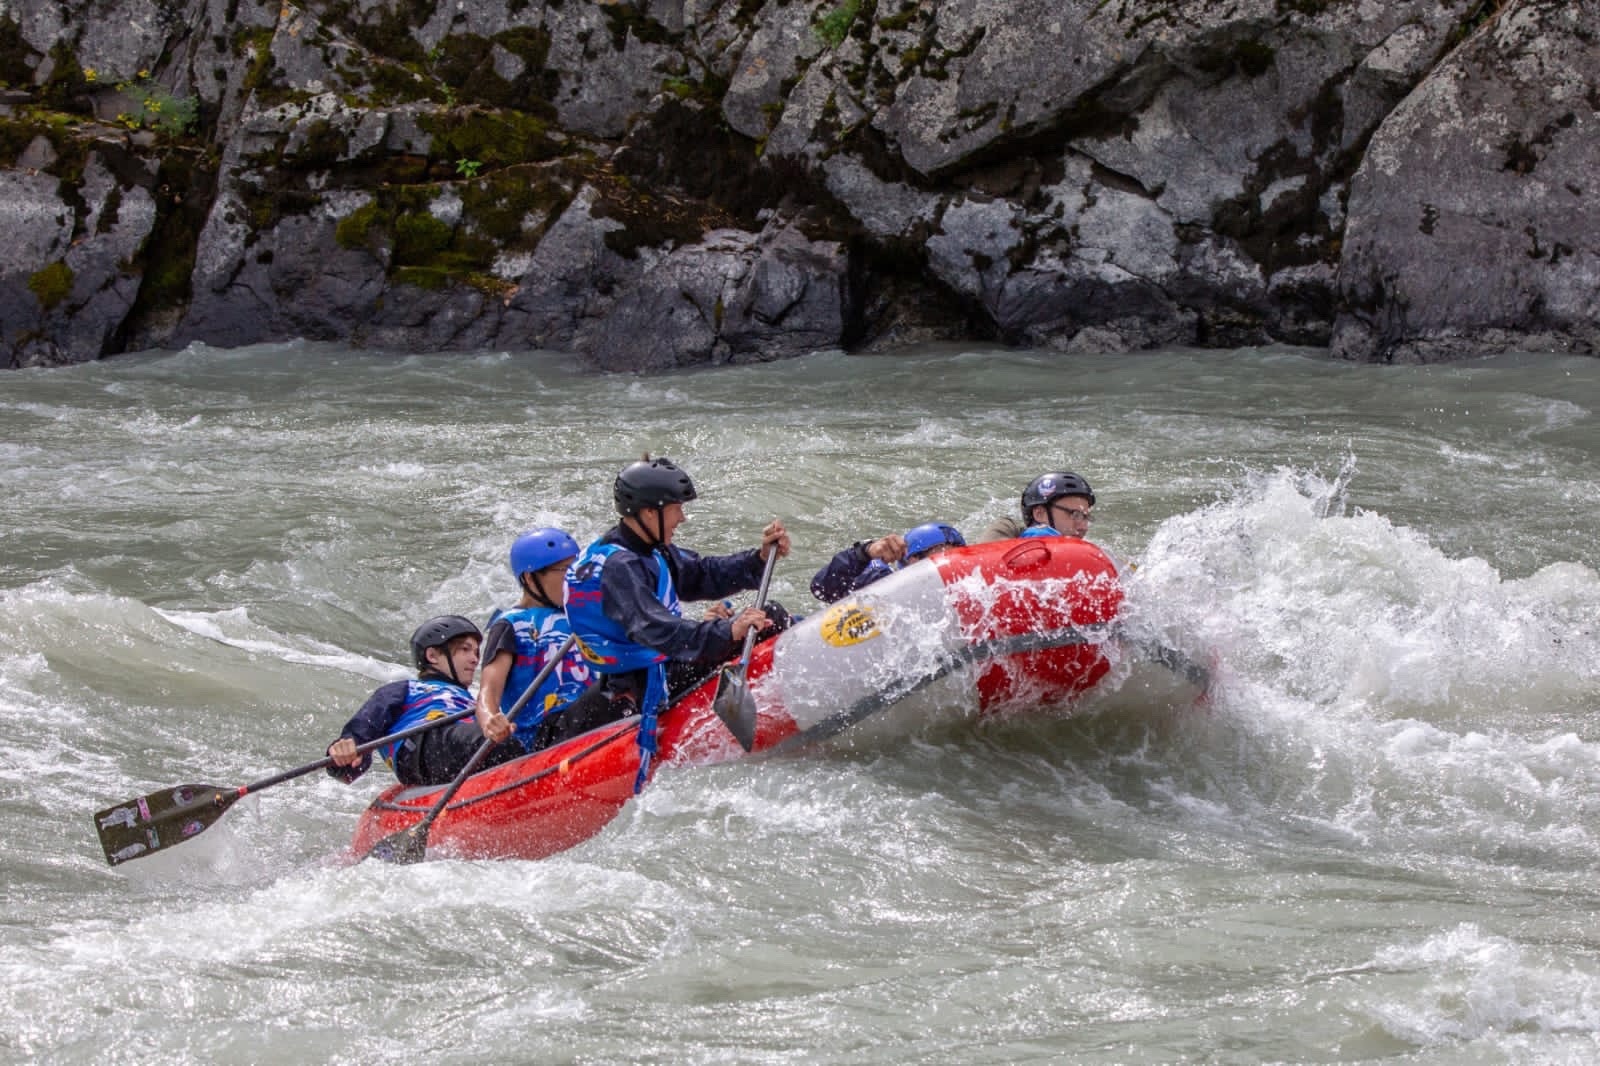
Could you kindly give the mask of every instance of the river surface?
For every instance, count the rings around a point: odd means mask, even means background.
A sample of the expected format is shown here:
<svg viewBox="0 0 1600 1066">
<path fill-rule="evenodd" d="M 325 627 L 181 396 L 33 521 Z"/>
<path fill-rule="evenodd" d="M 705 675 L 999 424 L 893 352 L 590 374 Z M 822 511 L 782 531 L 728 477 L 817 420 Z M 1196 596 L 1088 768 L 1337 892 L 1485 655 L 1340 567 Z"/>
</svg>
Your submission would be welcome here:
<svg viewBox="0 0 1600 1066">
<path fill-rule="evenodd" d="M 0 892 L 0 1061 L 64 1063 L 1146 1063 L 1213 1062 L 1594 1063 L 1600 1047 L 1600 360 L 1524 356 L 1431 367 L 1353 367 L 1287 348 L 1089 358 L 944 347 L 647 377 L 588 377 L 550 354 L 418 357 L 290 345 L 137 355 L 86 366 L 0 374 Z M 1129 562 L 1128 619 L 1215 671 L 1210 698 L 1113 677 L 1078 710 L 944 725 L 897 740 L 710 766 L 670 766 L 596 838 L 544 862 L 436 860 L 408 867 L 340 861 L 359 812 L 386 782 L 382 768 L 349 787 L 317 773 L 244 799 L 200 838 L 112 869 L 99 852 L 92 812 L 185 781 L 237 786 L 316 759 L 374 686 L 406 675 L 406 634 L 433 612 L 487 613 L 514 593 L 503 553 L 522 528 L 559 523 L 584 540 L 609 526 L 611 478 L 645 449 L 688 467 L 701 493 L 679 542 L 710 554 L 753 545 L 763 522 L 782 516 L 795 536 L 772 593 L 793 610 L 810 610 L 809 574 L 850 541 L 940 519 L 975 535 L 1039 472 L 1065 465 L 1089 478 L 1100 496 L 1091 537 Z"/>
</svg>

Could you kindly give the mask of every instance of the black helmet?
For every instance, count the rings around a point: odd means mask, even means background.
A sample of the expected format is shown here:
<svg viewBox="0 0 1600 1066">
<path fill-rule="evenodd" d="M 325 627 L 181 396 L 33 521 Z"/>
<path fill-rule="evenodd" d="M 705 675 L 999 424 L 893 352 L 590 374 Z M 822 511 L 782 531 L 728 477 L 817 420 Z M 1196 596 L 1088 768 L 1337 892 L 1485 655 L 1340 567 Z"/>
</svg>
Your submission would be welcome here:
<svg viewBox="0 0 1600 1066">
<path fill-rule="evenodd" d="M 658 508 L 674 502 L 681 503 L 695 500 L 697 493 L 688 474 L 664 457 L 632 463 L 618 475 L 614 487 L 614 499 L 617 512 L 621 515 L 633 515 L 646 508 Z"/>
<path fill-rule="evenodd" d="M 1032 481 L 1023 492 L 1021 498 L 1021 509 L 1024 523 L 1031 521 L 1032 508 L 1048 504 L 1052 501 L 1065 496 L 1081 496 L 1087 498 L 1091 506 L 1095 504 L 1095 496 L 1088 482 L 1076 473 L 1062 471 L 1043 474 Z"/>
<path fill-rule="evenodd" d="M 431 618 L 418 627 L 411 637 L 411 647 L 415 664 L 419 670 L 430 667 L 424 654 L 428 648 L 444 646 L 453 638 L 465 635 L 482 636 L 481 632 L 473 622 L 461 615 L 444 615 Z"/>
</svg>

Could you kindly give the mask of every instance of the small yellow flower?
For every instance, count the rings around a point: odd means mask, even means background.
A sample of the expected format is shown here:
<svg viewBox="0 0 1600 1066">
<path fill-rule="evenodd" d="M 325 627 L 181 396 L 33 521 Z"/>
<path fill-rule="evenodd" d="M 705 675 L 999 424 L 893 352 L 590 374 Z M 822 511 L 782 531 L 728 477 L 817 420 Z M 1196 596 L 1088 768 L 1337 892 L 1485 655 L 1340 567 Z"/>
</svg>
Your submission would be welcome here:
<svg viewBox="0 0 1600 1066">
<path fill-rule="evenodd" d="M 97 80 L 98 73 L 96 69 L 91 67 L 84 67 L 82 71 L 84 79 L 89 82 L 93 82 Z"/>
<path fill-rule="evenodd" d="M 148 79 L 150 75 L 148 69 L 142 69 L 138 71 L 137 76 L 141 79 Z"/>
<path fill-rule="evenodd" d="M 150 100 L 146 106 L 152 112 L 160 112 L 162 109 L 161 101 L 157 100 Z"/>
</svg>

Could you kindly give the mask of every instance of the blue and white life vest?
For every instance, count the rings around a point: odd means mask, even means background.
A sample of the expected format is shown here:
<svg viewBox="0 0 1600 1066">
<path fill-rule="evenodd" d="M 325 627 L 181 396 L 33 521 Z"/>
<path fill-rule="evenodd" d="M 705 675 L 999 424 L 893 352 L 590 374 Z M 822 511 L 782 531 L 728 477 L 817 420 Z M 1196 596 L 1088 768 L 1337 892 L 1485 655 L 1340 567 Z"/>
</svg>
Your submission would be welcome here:
<svg viewBox="0 0 1600 1066">
<path fill-rule="evenodd" d="M 498 614 L 496 620 L 507 622 L 515 633 L 516 644 L 512 665 L 500 700 L 502 713 L 509 711 L 552 655 L 560 651 L 571 631 L 566 615 L 560 610 L 542 605 L 512 609 Z M 546 718 L 582 695 L 593 679 L 593 669 L 575 645 L 545 679 L 514 721 L 514 736 L 526 749 L 532 749 L 537 731 Z"/>
<path fill-rule="evenodd" d="M 631 641 L 622 626 L 605 615 L 602 600 L 602 575 L 605 564 L 622 546 L 598 540 L 585 548 L 566 573 L 566 613 L 579 647 L 594 671 L 609 674 L 646 670 L 647 684 L 641 700 L 638 739 L 640 766 L 633 790 L 639 793 L 646 779 L 651 760 L 656 751 L 656 720 L 667 698 L 666 655 Z M 651 553 L 659 573 L 654 595 L 672 614 L 681 616 L 682 611 L 667 561 L 659 549 Z"/>
<path fill-rule="evenodd" d="M 401 714 L 389 731 L 400 732 L 429 720 L 473 709 L 474 699 L 466 688 L 449 680 L 429 678 L 408 680 L 406 696 Z M 392 770 L 396 753 L 404 741 L 398 741 L 379 748 L 382 757 Z"/>
</svg>

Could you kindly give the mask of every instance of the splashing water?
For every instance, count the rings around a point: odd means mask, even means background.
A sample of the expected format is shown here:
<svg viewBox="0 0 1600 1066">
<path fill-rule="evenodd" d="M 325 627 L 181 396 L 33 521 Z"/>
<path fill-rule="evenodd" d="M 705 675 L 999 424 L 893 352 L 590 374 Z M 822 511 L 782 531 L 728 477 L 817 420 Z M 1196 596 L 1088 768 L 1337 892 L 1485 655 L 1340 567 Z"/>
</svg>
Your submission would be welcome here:
<svg viewBox="0 0 1600 1066">
<path fill-rule="evenodd" d="M 1065 360 L 1047 353 L 926 350 L 890 357 L 839 356 L 655 379 L 583 377 L 547 355 L 401 359 L 305 344 L 146 356 L 6 378 L 0 452 L 12 462 L 0 564 L 0 852 L 9 902 L 0 947 L 0 1059 L 49 1062 L 708 1061 L 1590 1061 L 1600 1040 L 1600 945 L 1591 929 L 1600 856 L 1600 549 L 1589 527 L 1600 508 L 1600 362 L 1528 357 L 1444 367 L 1349 367 L 1282 350 Z M 799 757 L 668 768 L 593 841 L 543 862 L 333 863 L 378 782 L 308 777 L 246 800 L 197 840 L 112 870 L 97 852 L 90 811 L 177 782 L 240 783 L 317 758 L 374 685 L 405 674 L 404 636 L 421 616 L 448 609 L 482 617 L 511 593 L 503 553 L 520 528 L 559 524 L 584 540 L 606 528 L 615 469 L 647 448 L 686 463 L 700 490 L 683 542 L 707 554 L 738 550 L 776 515 L 796 538 L 772 594 L 805 614 L 809 573 L 850 542 L 940 519 L 974 535 L 1041 470 L 1067 465 L 1097 487 L 1095 538 L 1125 560 L 1127 650 L 1076 711 L 944 721 L 869 744 L 837 743 Z M 1213 676 L 1207 699 L 1137 652 L 1150 642 L 1176 650 Z M 906 650 L 938 656 L 933 633 Z"/>
</svg>

